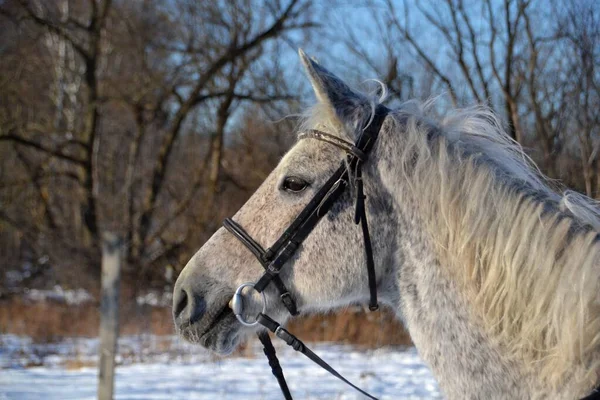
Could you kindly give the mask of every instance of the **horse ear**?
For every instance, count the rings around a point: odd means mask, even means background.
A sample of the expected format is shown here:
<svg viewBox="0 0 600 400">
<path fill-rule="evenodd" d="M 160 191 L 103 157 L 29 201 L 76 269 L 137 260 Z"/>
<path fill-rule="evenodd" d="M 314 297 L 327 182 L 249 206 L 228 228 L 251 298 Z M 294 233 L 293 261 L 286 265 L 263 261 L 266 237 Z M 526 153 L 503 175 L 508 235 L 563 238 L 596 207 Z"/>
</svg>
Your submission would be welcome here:
<svg viewBox="0 0 600 400">
<path fill-rule="evenodd" d="M 336 120 L 341 123 L 347 134 L 355 137 L 359 129 L 362 129 L 364 122 L 369 119 L 372 108 L 368 99 L 363 95 L 353 90 L 339 78 L 330 72 L 315 61 L 311 59 L 300 49 L 299 54 L 300 58 L 309 78 L 317 98 L 322 104 L 326 106 Z"/>
</svg>

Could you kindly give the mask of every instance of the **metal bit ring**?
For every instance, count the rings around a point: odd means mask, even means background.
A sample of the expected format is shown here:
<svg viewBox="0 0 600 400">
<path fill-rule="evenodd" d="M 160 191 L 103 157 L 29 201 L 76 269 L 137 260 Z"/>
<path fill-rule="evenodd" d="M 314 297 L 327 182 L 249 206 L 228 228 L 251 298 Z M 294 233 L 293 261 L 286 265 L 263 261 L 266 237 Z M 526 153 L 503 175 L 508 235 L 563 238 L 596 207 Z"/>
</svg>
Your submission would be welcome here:
<svg viewBox="0 0 600 400">
<path fill-rule="evenodd" d="M 243 294 L 242 292 L 245 287 L 250 287 L 254 289 L 255 283 L 251 282 L 247 282 L 240 285 L 236 290 L 232 298 L 231 303 L 231 308 L 234 314 L 240 323 L 245 326 L 250 327 L 255 326 L 259 324 L 257 319 L 253 322 L 249 322 L 244 319 L 243 312 L 244 307 L 243 300 Z M 262 311 L 263 315 L 266 311 L 266 297 L 264 292 L 256 292 L 261 294 L 263 304 L 261 313 Z"/>
</svg>

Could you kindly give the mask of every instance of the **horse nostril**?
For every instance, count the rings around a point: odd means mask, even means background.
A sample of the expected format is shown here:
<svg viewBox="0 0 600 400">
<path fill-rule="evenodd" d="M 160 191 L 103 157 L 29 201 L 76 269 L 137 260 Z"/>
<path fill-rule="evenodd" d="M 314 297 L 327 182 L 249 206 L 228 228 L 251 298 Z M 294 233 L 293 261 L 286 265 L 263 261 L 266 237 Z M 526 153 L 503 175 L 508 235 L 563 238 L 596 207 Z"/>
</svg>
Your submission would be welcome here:
<svg viewBox="0 0 600 400">
<path fill-rule="evenodd" d="M 202 319 L 207 310 L 205 298 L 197 294 L 190 288 L 177 290 L 174 300 L 174 306 L 173 310 L 174 318 L 181 322 L 185 322 L 192 324 Z"/>
<path fill-rule="evenodd" d="M 178 299 L 175 299 L 176 305 L 175 309 L 174 310 L 174 317 L 177 318 L 181 315 L 184 310 L 185 310 L 188 303 L 188 295 L 186 291 L 184 290 L 180 290 L 177 294 Z"/>
<path fill-rule="evenodd" d="M 187 313 L 189 320 L 189 322 L 193 324 L 201 319 L 205 315 L 207 308 L 205 299 L 202 297 L 197 295 L 193 295 L 193 297 L 189 296 L 191 304 L 188 306 L 189 312 Z"/>
</svg>

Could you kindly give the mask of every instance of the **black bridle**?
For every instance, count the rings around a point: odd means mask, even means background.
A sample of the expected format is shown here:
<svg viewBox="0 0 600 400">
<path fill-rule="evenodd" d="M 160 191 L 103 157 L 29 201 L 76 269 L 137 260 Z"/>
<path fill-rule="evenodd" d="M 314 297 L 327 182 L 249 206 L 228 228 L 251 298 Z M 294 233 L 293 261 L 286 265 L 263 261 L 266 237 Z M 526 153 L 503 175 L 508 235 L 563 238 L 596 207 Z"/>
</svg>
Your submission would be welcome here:
<svg viewBox="0 0 600 400">
<path fill-rule="evenodd" d="M 341 148 L 347 153 L 346 158 L 341 161 L 341 165 L 318 191 L 306 206 L 272 246 L 265 250 L 236 222 L 228 218 L 223 223 L 224 227 L 246 246 L 259 261 L 265 270 L 261 278 L 254 284 L 250 283 L 241 285 L 232 299 L 232 310 L 242 324 L 249 326 L 261 324 L 296 350 L 301 352 L 320 366 L 365 395 L 372 399 L 376 398 L 352 384 L 309 349 L 298 339 L 264 313 L 264 294 L 263 298 L 263 312 L 259 313 L 255 322 L 246 322 L 243 317 L 243 288 L 247 286 L 253 287 L 257 292 L 262 293 L 269 283 L 273 282 L 284 305 L 291 315 L 297 315 L 298 311 L 294 300 L 279 276 L 281 269 L 290 259 L 322 218 L 327 214 L 353 180 L 356 194 L 355 205 L 355 224 L 361 224 L 363 236 L 370 294 L 369 309 L 373 311 L 378 309 L 376 276 L 371 242 L 365 208 L 362 175 L 362 167 L 375 143 L 384 120 L 390 110 L 382 105 L 378 105 L 375 110 L 373 118 L 354 144 L 345 141 L 335 136 L 316 130 L 310 130 L 300 135 L 300 139 L 311 138 L 323 141 Z M 292 399 L 269 336 L 264 330 L 257 334 L 264 346 L 264 351 L 269 360 L 273 373 L 276 377 L 286 400 Z"/>
</svg>

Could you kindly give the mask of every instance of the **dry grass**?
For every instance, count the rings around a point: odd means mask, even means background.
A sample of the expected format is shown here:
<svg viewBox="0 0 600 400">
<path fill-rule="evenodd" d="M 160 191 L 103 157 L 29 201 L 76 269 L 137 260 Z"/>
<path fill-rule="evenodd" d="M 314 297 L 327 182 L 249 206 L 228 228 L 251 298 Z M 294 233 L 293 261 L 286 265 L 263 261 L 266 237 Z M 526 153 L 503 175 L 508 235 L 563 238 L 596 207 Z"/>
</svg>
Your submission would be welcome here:
<svg viewBox="0 0 600 400">
<path fill-rule="evenodd" d="M 361 307 L 354 307 L 328 315 L 318 315 L 303 317 L 292 321 L 289 325 L 289 330 L 299 336 L 302 340 L 315 342 L 324 341 L 359 345 L 371 348 L 375 348 L 387 345 L 412 345 L 410 338 L 400 322 L 396 320 L 391 311 L 384 308 L 376 312 L 365 312 Z"/>
<path fill-rule="evenodd" d="M 8 333 L 28 336 L 38 343 L 57 341 L 66 337 L 97 337 L 99 325 L 98 304 L 88 303 L 83 305 L 75 306 L 52 302 L 29 302 L 17 297 L 0 301 L 0 333 Z M 367 347 L 379 347 L 385 345 L 411 345 L 410 339 L 399 322 L 395 321 L 391 313 L 385 310 L 373 313 L 366 313 L 357 308 L 352 308 L 335 314 L 304 317 L 293 321 L 289 327 L 290 331 L 297 335 L 303 340 L 311 342 L 324 341 L 361 345 Z M 120 334 L 125 335 L 147 334 L 162 335 L 170 335 L 174 333 L 170 308 L 145 306 L 140 306 L 132 302 L 121 307 L 120 314 Z"/>
<path fill-rule="evenodd" d="M 59 340 L 65 337 L 97 337 L 99 326 L 99 308 L 98 304 L 91 303 L 75 306 L 48 301 L 40 302 L 30 302 L 14 297 L 0 301 L 0 332 L 30 336 L 35 342 L 50 342 Z M 124 335 L 131 335 L 145 333 L 150 333 L 158 335 L 168 335 L 174 332 L 169 308 L 133 305 L 122 305 L 120 312 L 120 332 Z"/>
<path fill-rule="evenodd" d="M 94 367 L 98 364 L 96 362 L 88 360 L 74 359 L 66 359 L 63 364 L 62 364 L 65 369 L 70 370 L 78 370 L 82 368 L 89 367 Z"/>
</svg>

